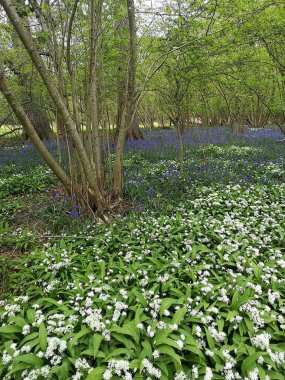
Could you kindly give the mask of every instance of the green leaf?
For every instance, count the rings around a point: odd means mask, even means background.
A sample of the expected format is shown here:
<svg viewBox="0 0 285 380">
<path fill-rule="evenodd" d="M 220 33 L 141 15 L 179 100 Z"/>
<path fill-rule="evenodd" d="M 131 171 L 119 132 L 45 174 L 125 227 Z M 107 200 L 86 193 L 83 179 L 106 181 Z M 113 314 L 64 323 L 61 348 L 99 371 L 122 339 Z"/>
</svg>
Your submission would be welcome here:
<svg viewBox="0 0 285 380">
<path fill-rule="evenodd" d="M 55 373 L 57 376 L 59 380 L 65 380 L 69 379 L 69 369 L 70 365 L 68 360 L 65 359 L 61 366 L 56 366 L 51 369 L 50 373 Z"/>
<path fill-rule="evenodd" d="M 141 361 L 142 360 L 136 359 L 132 360 L 130 363 L 130 367 L 131 369 L 138 368 L 139 368 Z"/>
<path fill-rule="evenodd" d="M 39 341 L 40 347 L 43 352 L 45 352 L 47 347 L 47 331 L 44 324 L 42 322 L 39 327 Z"/>
<path fill-rule="evenodd" d="M 258 279 L 260 278 L 262 272 L 262 268 L 257 265 L 252 261 L 251 263 L 251 267 L 252 266 L 255 277 Z"/>
<path fill-rule="evenodd" d="M 137 344 L 139 344 L 139 335 L 136 330 L 138 330 L 137 329 L 134 322 L 133 321 L 127 323 L 121 327 L 114 326 L 111 330 L 117 332 L 121 334 L 125 334 L 130 336 L 134 339 Z"/>
<path fill-rule="evenodd" d="M 206 334 L 208 345 L 211 350 L 215 349 L 215 342 L 213 338 L 210 334 L 207 328 L 206 329 Z"/>
<path fill-rule="evenodd" d="M 106 367 L 101 366 L 96 368 L 90 372 L 86 378 L 86 380 L 99 380 L 103 379 L 103 375 L 106 369 Z"/>
<path fill-rule="evenodd" d="M 21 355 L 14 358 L 13 359 L 14 362 L 22 362 L 26 363 L 31 364 L 35 367 L 41 367 L 43 364 L 43 360 L 37 356 L 32 354 L 23 354 L 25 355 Z"/>
<path fill-rule="evenodd" d="M 268 375 L 271 380 L 284 380 L 284 375 L 279 373 L 275 371 L 273 371 L 275 372 L 272 371 L 268 372 Z"/>
<path fill-rule="evenodd" d="M 103 280 L 106 274 L 106 265 L 105 261 L 101 261 L 103 262 L 100 262 L 101 274 L 101 280 Z"/>
<path fill-rule="evenodd" d="M 241 368 L 242 372 L 243 377 L 244 376 L 249 372 L 256 367 L 256 361 L 262 354 L 262 352 L 258 352 L 250 356 L 243 360 Z"/>
<path fill-rule="evenodd" d="M 94 359 L 95 359 L 98 352 L 100 346 L 103 339 L 102 335 L 96 333 L 96 334 L 93 335 L 92 340 L 93 351 Z"/>
<path fill-rule="evenodd" d="M 124 344 L 125 347 L 134 350 L 135 352 L 137 348 L 134 344 L 131 339 L 127 338 L 124 334 L 117 333 L 113 333 L 112 336 L 115 339 Z"/>
<path fill-rule="evenodd" d="M 34 339 L 38 337 L 38 332 L 33 332 L 35 333 L 32 333 L 28 335 L 22 340 L 21 339 L 20 347 L 22 347 L 25 343 Z"/>
<path fill-rule="evenodd" d="M 163 338 L 156 339 L 154 342 L 156 347 L 163 344 L 166 345 L 171 346 L 175 348 L 180 350 L 180 347 L 178 345 L 173 339 L 165 337 L 161 337 Z"/>
<path fill-rule="evenodd" d="M 151 358 L 152 356 L 152 347 L 149 341 L 147 340 L 146 340 L 142 342 L 142 345 L 145 351 L 148 358 Z"/>
<path fill-rule="evenodd" d="M 177 303 L 177 299 L 170 298 L 166 298 L 162 300 L 160 308 L 160 315 L 163 315 L 164 311 L 168 309 L 169 309 L 169 308 L 172 304 Z"/>
<path fill-rule="evenodd" d="M 143 293 L 141 293 L 135 289 L 132 290 L 132 291 L 135 296 L 136 296 L 139 303 L 144 307 L 148 306 L 147 305 L 147 302 L 142 294 Z"/>
<path fill-rule="evenodd" d="M 179 326 L 179 323 L 183 320 L 185 315 L 187 311 L 186 308 L 181 308 L 177 310 L 174 315 L 172 319 L 172 323 L 174 324 L 178 324 Z"/>
<path fill-rule="evenodd" d="M 240 293 L 237 289 L 233 295 L 232 300 L 232 304 L 233 308 L 237 308 L 238 303 L 240 295 Z"/>
<path fill-rule="evenodd" d="M 182 357 L 176 354 L 173 348 L 167 345 L 160 345 L 162 346 L 158 346 L 157 349 L 158 350 L 160 354 L 164 354 L 168 356 L 173 360 L 180 365 L 181 365 L 181 359 Z"/>
<path fill-rule="evenodd" d="M 22 328 L 18 326 L 16 326 L 6 325 L 8 326 L 4 326 L 0 327 L 0 334 L 2 333 L 4 334 L 8 334 L 22 332 Z"/>
<path fill-rule="evenodd" d="M 108 360 L 113 357 L 118 357 L 119 359 L 120 355 L 129 356 L 133 354 L 133 351 L 129 349 L 125 348 L 118 348 L 114 350 L 108 355 L 108 356 L 106 360 Z"/>
<path fill-rule="evenodd" d="M 245 317 L 244 320 L 248 330 L 250 334 L 250 336 L 253 336 L 254 334 L 254 325 L 252 321 L 247 317 Z"/>
<path fill-rule="evenodd" d="M 197 346 L 189 345 L 184 345 L 184 349 L 195 354 L 201 358 L 204 358 L 204 356 L 202 352 Z"/>
<path fill-rule="evenodd" d="M 70 342 L 72 346 L 73 345 L 76 344 L 79 339 L 84 336 L 88 334 L 90 334 L 90 329 L 86 327 L 83 327 L 72 339 Z"/>
<path fill-rule="evenodd" d="M 240 314 L 239 313 L 237 310 L 233 310 L 228 312 L 226 320 L 228 320 L 226 321 L 230 320 L 236 316 Z"/>
<path fill-rule="evenodd" d="M 23 328 L 23 325 L 24 327 L 27 323 L 25 319 L 21 317 L 14 317 L 10 319 L 11 320 L 9 321 L 14 323 L 18 326 L 22 328 Z"/>
<path fill-rule="evenodd" d="M 259 365 L 257 365 L 258 370 L 259 374 L 260 380 L 265 380 L 266 378 L 266 373 L 264 369 Z"/>
<path fill-rule="evenodd" d="M 26 363 L 16 363 L 18 364 L 12 366 L 14 367 L 8 372 L 8 375 L 12 375 L 12 374 L 17 372 L 20 371 L 24 371 L 22 370 L 26 369 L 30 367 L 30 364 Z"/>
</svg>

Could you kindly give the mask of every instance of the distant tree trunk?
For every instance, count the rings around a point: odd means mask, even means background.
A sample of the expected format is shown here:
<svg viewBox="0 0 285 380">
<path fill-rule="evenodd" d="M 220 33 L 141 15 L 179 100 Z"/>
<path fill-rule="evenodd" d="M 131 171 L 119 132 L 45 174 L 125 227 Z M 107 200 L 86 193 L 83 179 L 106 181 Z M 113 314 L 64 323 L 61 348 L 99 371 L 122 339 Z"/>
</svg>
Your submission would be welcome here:
<svg viewBox="0 0 285 380">
<path fill-rule="evenodd" d="M 24 105 L 24 109 L 26 114 L 30 120 L 38 135 L 42 140 L 47 140 L 52 139 L 55 137 L 50 125 L 49 121 L 44 112 L 40 110 L 38 105 L 33 102 L 33 95 L 32 86 L 30 86 L 31 79 L 27 73 L 25 69 L 26 62 L 21 59 L 22 54 L 23 50 L 20 40 L 14 29 L 11 36 L 13 47 L 17 53 L 17 59 L 13 60 L 5 60 L 5 64 L 10 68 L 12 72 L 16 75 L 20 89 L 20 102 Z M 23 24 L 28 24 L 28 13 L 22 12 L 20 14 L 21 20 Z M 17 9 L 21 9 L 22 3 L 20 0 L 16 0 L 15 5 Z M 27 141 L 29 138 L 28 134 L 24 131 L 22 137 L 22 141 Z"/>
<path fill-rule="evenodd" d="M 126 63 L 128 60 L 128 45 L 125 43 L 124 38 L 125 33 L 129 28 L 129 17 L 126 17 L 119 21 L 117 26 L 116 31 L 119 35 L 121 40 L 119 47 L 120 51 L 120 62 L 118 68 L 118 84 L 117 113 L 116 124 L 115 141 L 117 144 L 120 129 L 124 121 L 127 103 L 127 95 L 126 93 L 128 89 L 128 71 Z M 126 136 L 127 139 L 132 139 L 137 140 L 144 139 L 143 134 L 140 129 L 139 126 L 137 114 L 137 110 L 136 109 L 134 114 L 133 119 Z"/>
<path fill-rule="evenodd" d="M 51 128 L 50 129 L 50 124 L 48 119 L 44 113 L 38 109 L 35 108 L 31 105 L 25 105 L 24 108 L 25 112 L 32 124 L 38 135 L 41 140 L 48 140 L 53 139 L 56 137 L 55 136 Z M 25 131 L 22 136 L 23 136 L 23 140 L 26 141 L 29 137 L 29 136 Z"/>
<path fill-rule="evenodd" d="M 142 132 L 139 127 L 138 116 L 136 111 L 133 117 L 133 121 L 129 130 L 127 134 L 127 138 L 129 138 L 135 140 L 144 140 L 144 137 Z"/>
<path fill-rule="evenodd" d="M 136 81 L 137 59 L 137 47 L 136 26 L 135 11 L 134 0 L 127 0 L 129 27 L 129 36 L 130 40 L 129 53 L 128 81 L 126 103 L 126 109 L 124 122 L 118 132 L 115 161 L 113 171 L 112 192 L 111 196 L 113 200 L 119 200 L 121 197 L 123 181 L 122 165 L 123 161 L 123 152 L 126 136 L 135 116 L 136 110 Z"/>
<path fill-rule="evenodd" d="M 183 130 L 183 120 L 181 119 L 182 118 L 178 116 L 175 118 L 172 117 L 171 120 L 175 128 L 176 128 L 178 140 L 178 154 L 180 170 L 180 174 L 182 175 L 184 171 L 184 151 L 183 144 L 182 135 L 181 131 Z"/>
</svg>

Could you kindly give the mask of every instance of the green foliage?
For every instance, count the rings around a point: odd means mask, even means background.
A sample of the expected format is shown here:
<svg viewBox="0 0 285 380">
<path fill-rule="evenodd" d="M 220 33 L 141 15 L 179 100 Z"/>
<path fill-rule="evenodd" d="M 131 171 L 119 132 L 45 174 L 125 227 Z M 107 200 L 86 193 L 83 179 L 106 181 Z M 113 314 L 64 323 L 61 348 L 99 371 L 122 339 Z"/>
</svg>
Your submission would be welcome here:
<svg viewBox="0 0 285 380">
<path fill-rule="evenodd" d="M 28 175 L 25 173 L 21 173 L 13 172 L 13 167 L 11 167 L 12 172 L 7 171 L 3 170 L 0 174 L 0 197 L 6 197 L 10 195 L 16 195 L 29 193 L 43 191 L 43 190 L 56 184 L 57 182 L 54 176 L 51 171 L 41 165 L 40 165 L 34 169 L 29 171 Z"/>
<path fill-rule="evenodd" d="M 137 216 L 125 218 L 109 226 L 85 232 L 85 237 L 78 236 L 38 249 L 18 266 L 12 280 L 24 296 L 8 299 L 1 304 L 0 350 L 2 354 L 0 373 L 3 378 L 9 373 L 15 378 L 34 376 L 66 380 L 76 375 L 88 379 L 119 378 L 131 372 L 133 379 L 159 378 L 172 379 L 179 375 L 184 379 L 193 377 L 195 373 L 202 380 L 210 370 L 215 379 L 225 378 L 230 370 L 243 376 L 253 376 L 253 371 L 258 371 L 260 378 L 284 376 L 284 319 L 281 314 L 284 300 L 284 212 L 285 186 L 281 185 L 243 187 L 239 185 L 229 185 L 225 189 L 201 187 L 196 197 L 190 190 L 181 204 L 159 216 L 149 211 Z"/>
<path fill-rule="evenodd" d="M 15 230 L 9 226 L 8 222 L 0 222 L 0 239 L 1 247 L 4 247 L 7 252 L 11 253 L 21 253 L 26 252 L 34 248 L 37 238 L 36 234 L 26 227 L 19 227 Z"/>
</svg>

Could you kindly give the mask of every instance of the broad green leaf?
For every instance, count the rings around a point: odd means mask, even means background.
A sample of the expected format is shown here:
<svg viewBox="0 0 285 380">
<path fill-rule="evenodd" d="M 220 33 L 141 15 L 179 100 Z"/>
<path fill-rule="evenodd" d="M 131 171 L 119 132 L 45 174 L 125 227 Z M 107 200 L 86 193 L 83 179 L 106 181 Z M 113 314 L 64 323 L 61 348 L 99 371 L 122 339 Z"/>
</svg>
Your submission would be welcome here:
<svg viewBox="0 0 285 380">
<path fill-rule="evenodd" d="M 22 328 L 18 326 L 12 325 L 14 326 L 8 325 L 6 326 L 4 326 L 0 327 L 0 334 L 8 334 L 22 332 Z"/>
<path fill-rule="evenodd" d="M 72 345 L 76 344 L 79 339 L 84 336 L 88 334 L 90 334 L 90 329 L 84 326 L 72 339 L 70 342 Z"/>
<path fill-rule="evenodd" d="M 138 330 L 137 329 L 134 322 L 133 321 L 127 323 L 121 327 L 114 326 L 111 330 L 117 332 L 121 334 L 125 334 L 130 336 L 134 339 L 137 344 L 139 344 L 139 336 L 136 330 Z"/>
<path fill-rule="evenodd" d="M 22 371 L 30 367 L 30 364 L 28 363 L 16 363 L 18 364 L 12 366 L 14 367 L 8 372 L 8 375 L 13 375 L 11 374 L 15 373 L 19 371 Z"/>
<path fill-rule="evenodd" d="M 145 351 L 148 358 L 150 359 L 152 356 L 152 347 L 149 341 L 147 340 L 146 340 L 142 342 L 142 345 Z"/>
<path fill-rule="evenodd" d="M 167 299 L 163 299 L 160 306 L 160 315 L 163 315 L 163 313 L 166 309 L 167 311 L 171 305 L 177 303 L 177 299 L 169 298 L 165 298 Z"/>
<path fill-rule="evenodd" d="M 103 375 L 106 369 L 106 367 L 100 366 L 102 367 L 97 367 L 90 372 L 86 378 L 86 380 L 99 380 L 103 379 Z"/>
<path fill-rule="evenodd" d="M 182 357 L 177 354 L 176 353 L 173 348 L 167 345 L 160 345 L 162 346 L 158 346 L 157 349 L 158 350 L 160 354 L 164 354 L 168 356 L 173 360 L 176 361 L 180 366 L 181 364 L 181 359 Z"/>
<path fill-rule="evenodd" d="M 93 350 L 94 359 L 95 359 L 98 352 L 100 346 L 103 339 L 102 335 L 95 333 L 92 338 L 92 342 Z"/>
<path fill-rule="evenodd" d="M 154 342 L 156 347 L 163 344 L 166 345 L 171 346 L 179 350 L 180 350 L 179 346 L 178 345 L 173 339 L 169 338 L 165 337 L 167 338 L 161 337 L 163 338 L 157 339 L 156 338 Z"/>
<path fill-rule="evenodd" d="M 44 324 L 42 323 L 41 322 L 39 329 L 39 343 L 42 351 L 45 352 L 47 347 L 47 331 Z"/>
<path fill-rule="evenodd" d="M 186 308 L 181 308 L 177 310 L 174 315 L 172 319 L 172 323 L 174 324 L 178 324 L 178 326 L 183 319 L 187 311 Z"/>
<path fill-rule="evenodd" d="M 41 367 L 43 364 L 43 360 L 37 356 L 32 354 L 23 354 L 25 355 L 21 355 L 14 358 L 13 359 L 14 362 L 22 362 L 26 363 L 31 364 L 35 367 Z"/>
</svg>

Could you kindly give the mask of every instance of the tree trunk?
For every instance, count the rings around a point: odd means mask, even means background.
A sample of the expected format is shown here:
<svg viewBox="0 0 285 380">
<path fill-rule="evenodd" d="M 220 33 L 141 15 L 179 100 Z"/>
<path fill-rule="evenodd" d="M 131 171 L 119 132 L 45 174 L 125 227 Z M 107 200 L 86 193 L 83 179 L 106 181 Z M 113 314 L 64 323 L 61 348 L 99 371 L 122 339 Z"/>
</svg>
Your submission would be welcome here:
<svg viewBox="0 0 285 380">
<path fill-rule="evenodd" d="M 136 27 L 135 11 L 134 0 L 127 0 L 128 11 L 129 29 L 130 42 L 129 53 L 128 83 L 127 90 L 126 109 L 124 123 L 118 132 L 118 136 L 114 166 L 113 172 L 112 191 L 111 196 L 113 200 L 119 200 L 122 194 L 123 176 L 123 153 L 124 145 L 127 133 L 134 119 L 136 111 L 136 80 L 137 58 L 137 50 Z"/>
<path fill-rule="evenodd" d="M 25 111 L 25 112 L 41 140 L 48 140 L 56 138 L 50 126 L 49 120 L 47 118 L 42 112 L 31 105 L 28 105 L 23 107 Z M 28 134 L 24 133 L 23 134 L 23 138 L 25 142 L 29 138 Z"/>
<path fill-rule="evenodd" d="M 138 140 L 144 140 L 144 137 L 142 131 L 140 130 L 138 120 L 137 113 L 136 111 L 133 117 L 133 122 L 131 123 L 131 127 L 128 132 L 126 137 L 127 139 Z"/>
<path fill-rule="evenodd" d="M 128 45 L 124 41 L 124 35 L 126 30 L 130 30 L 130 21 L 129 17 L 125 17 L 119 21 L 116 31 L 119 35 L 121 42 L 119 46 L 120 54 L 120 62 L 118 68 L 118 87 L 117 110 L 115 141 L 117 145 L 120 130 L 124 122 L 125 115 L 128 99 L 127 100 L 128 82 L 128 70 L 126 64 L 128 57 Z M 133 118 L 133 122 L 129 126 L 127 133 L 126 138 L 136 140 L 143 139 L 143 134 L 139 128 L 137 113 L 136 109 Z"/>
</svg>

